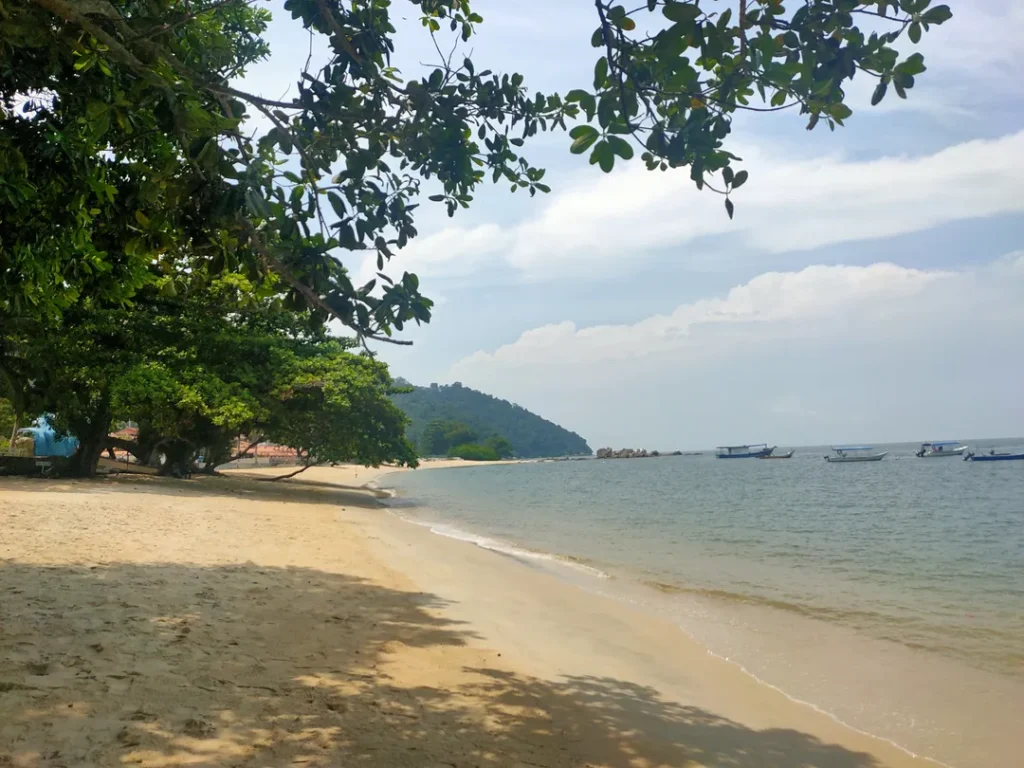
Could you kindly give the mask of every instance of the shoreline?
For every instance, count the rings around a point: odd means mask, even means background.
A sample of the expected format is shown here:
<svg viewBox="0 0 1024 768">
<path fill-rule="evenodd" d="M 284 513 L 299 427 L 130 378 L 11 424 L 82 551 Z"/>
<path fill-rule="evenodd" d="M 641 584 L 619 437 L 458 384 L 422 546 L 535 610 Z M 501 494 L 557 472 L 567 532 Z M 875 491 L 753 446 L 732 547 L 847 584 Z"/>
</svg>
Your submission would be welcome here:
<svg viewBox="0 0 1024 768">
<path fill-rule="evenodd" d="M 520 567 L 534 569 L 548 562 L 556 568 L 541 570 L 543 576 L 602 600 L 622 606 L 621 598 L 597 591 L 590 590 L 579 582 L 561 577 L 554 569 L 569 569 L 582 573 L 589 578 L 606 580 L 617 578 L 595 566 L 566 555 L 524 548 L 520 545 L 494 540 L 482 535 L 459 529 L 465 536 L 439 531 L 437 523 L 422 522 L 406 516 L 384 504 L 394 518 L 422 533 L 442 538 L 462 546 L 468 545 L 487 554 L 510 560 Z M 671 629 L 681 634 L 700 651 L 732 668 L 754 683 L 777 693 L 793 704 L 827 718 L 839 726 L 865 737 L 888 745 L 914 761 L 926 765 L 953 768 L 950 764 L 936 758 L 920 754 L 894 740 L 858 727 L 844 720 L 838 715 L 812 702 L 791 694 L 781 687 L 763 679 L 741 662 L 718 653 L 680 624 L 669 620 Z M 536 460 L 512 460 L 485 463 L 456 460 L 435 460 L 419 469 L 447 469 L 504 464 L 536 463 Z M 387 498 L 396 498 L 398 492 L 384 484 L 387 477 L 410 471 L 408 467 L 394 468 L 383 468 L 367 484 L 366 488 L 387 492 Z M 651 617 L 649 613 L 640 609 L 628 608 L 647 619 Z"/>
<path fill-rule="evenodd" d="M 567 569 L 590 580 L 616 580 L 630 577 L 606 572 L 596 565 L 569 555 L 527 548 L 523 545 L 494 539 L 443 523 L 422 521 L 406 516 L 384 504 L 396 519 L 417 529 L 462 545 L 472 545 L 475 549 L 513 561 L 521 567 L 532 569 L 539 568 L 546 577 L 600 599 L 620 605 L 633 602 L 623 595 L 615 595 L 595 589 L 581 580 L 570 578 Z M 920 754 L 892 738 L 877 734 L 848 722 L 834 712 L 789 692 L 782 687 L 762 678 L 740 661 L 717 652 L 683 625 L 675 621 L 668 620 L 670 627 L 681 634 L 700 651 L 732 668 L 756 684 L 779 694 L 794 704 L 827 718 L 839 726 L 869 739 L 889 745 L 918 764 L 954 768 L 951 764 L 934 757 Z M 371 487 L 386 491 L 391 499 L 399 497 L 396 489 L 381 485 L 382 480 L 391 473 L 384 473 L 371 482 Z M 632 585 L 641 589 L 658 590 L 661 585 L 656 586 L 642 581 L 637 581 Z M 647 610 L 630 606 L 637 614 L 649 619 L 653 615 Z"/>
<path fill-rule="evenodd" d="M 134 477 L 82 482 L 0 481 L 0 570 L 11 593 L 0 638 L 0 756 L 16 766 L 41 765 L 54 747 L 69 764 L 218 765 L 229 759 L 240 765 L 331 765 L 362 758 L 383 765 L 679 766 L 704 764 L 915 768 L 937 764 L 856 731 L 760 682 L 709 652 L 677 626 L 475 546 L 440 536 L 383 511 L 371 484 L 395 469 L 319 468 L 281 485 L 236 478 L 171 481 Z"/>
</svg>

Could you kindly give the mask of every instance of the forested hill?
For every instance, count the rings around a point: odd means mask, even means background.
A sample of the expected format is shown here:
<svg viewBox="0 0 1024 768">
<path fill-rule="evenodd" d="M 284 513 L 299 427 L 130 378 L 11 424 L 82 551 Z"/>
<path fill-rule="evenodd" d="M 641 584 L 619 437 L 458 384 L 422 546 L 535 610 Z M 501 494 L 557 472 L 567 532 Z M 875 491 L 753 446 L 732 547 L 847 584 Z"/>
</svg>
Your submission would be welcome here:
<svg viewBox="0 0 1024 768">
<path fill-rule="evenodd" d="M 449 386 L 415 387 L 413 392 L 394 396 L 395 403 L 408 414 L 412 422 L 406 432 L 416 446 L 423 446 L 423 433 L 428 424 L 439 420 L 463 423 L 477 432 L 481 438 L 498 434 L 511 442 L 516 458 L 530 458 L 592 454 L 591 448 L 582 437 L 559 426 L 517 405 L 466 387 L 457 382 Z M 399 380 L 400 384 L 408 386 L 407 382 Z"/>
</svg>

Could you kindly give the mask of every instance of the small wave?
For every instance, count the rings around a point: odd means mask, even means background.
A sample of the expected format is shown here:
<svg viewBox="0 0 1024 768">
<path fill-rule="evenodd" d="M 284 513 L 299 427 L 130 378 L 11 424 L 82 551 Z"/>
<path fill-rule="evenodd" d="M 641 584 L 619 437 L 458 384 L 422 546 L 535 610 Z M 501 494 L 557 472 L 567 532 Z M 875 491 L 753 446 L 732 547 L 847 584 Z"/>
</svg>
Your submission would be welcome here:
<svg viewBox="0 0 1024 768">
<path fill-rule="evenodd" d="M 912 625 L 919 623 L 918 618 L 874 611 L 816 606 L 750 593 L 740 593 L 722 589 L 684 586 L 655 580 L 643 580 L 642 584 L 665 594 L 686 595 L 732 603 L 763 607 L 794 613 L 810 618 L 841 623 L 875 625 L 891 624 Z"/>
<path fill-rule="evenodd" d="M 581 572 L 598 579 L 610 579 L 610 574 L 578 558 L 565 555 L 559 555 L 522 548 L 500 540 L 471 533 L 448 524 L 430 522 L 408 518 L 403 518 L 415 524 L 427 527 L 434 534 L 473 544 L 481 548 L 523 561 L 552 563 Z"/>
</svg>

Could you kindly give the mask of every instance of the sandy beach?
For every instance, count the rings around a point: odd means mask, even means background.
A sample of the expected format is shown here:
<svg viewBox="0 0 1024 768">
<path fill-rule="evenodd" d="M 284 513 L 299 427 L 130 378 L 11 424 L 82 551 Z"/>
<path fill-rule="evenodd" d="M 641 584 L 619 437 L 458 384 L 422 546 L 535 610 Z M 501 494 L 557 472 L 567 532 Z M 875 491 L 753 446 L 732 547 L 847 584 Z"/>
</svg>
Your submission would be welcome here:
<svg viewBox="0 0 1024 768">
<path fill-rule="evenodd" d="M 410 766 L 470 768 L 509 766 L 641 768 L 659 766 L 891 768 L 933 765 L 789 699 L 708 652 L 672 625 L 507 558 L 402 521 L 379 506 L 379 492 L 363 487 L 391 469 L 317 468 L 282 483 L 258 482 L 252 472 L 183 481 L 123 475 L 88 482 L 0 479 L 0 766 Z"/>
</svg>

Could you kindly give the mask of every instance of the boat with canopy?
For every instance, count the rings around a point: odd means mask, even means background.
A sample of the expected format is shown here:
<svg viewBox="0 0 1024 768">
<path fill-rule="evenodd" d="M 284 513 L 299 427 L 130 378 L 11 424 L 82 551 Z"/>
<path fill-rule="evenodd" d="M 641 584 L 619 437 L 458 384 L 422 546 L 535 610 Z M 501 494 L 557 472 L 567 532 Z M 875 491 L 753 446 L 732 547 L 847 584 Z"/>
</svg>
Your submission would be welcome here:
<svg viewBox="0 0 1024 768">
<path fill-rule="evenodd" d="M 775 449 L 775 446 L 770 447 L 765 443 L 760 444 L 729 446 L 720 446 L 716 448 L 716 457 L 720 459 L 753 458 L 759 458 L 770 456 Z"/>
<path fill-rule="evenodd" d="M 958 441 L 936 441 L 938 442 L 923 443 L 915 455 L 920 458 L 930 458 L 960 456 L 967 452 L 968 447 Z"/>
</svg>

